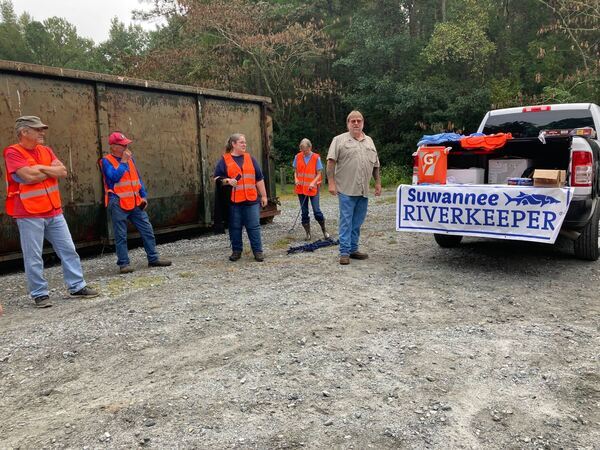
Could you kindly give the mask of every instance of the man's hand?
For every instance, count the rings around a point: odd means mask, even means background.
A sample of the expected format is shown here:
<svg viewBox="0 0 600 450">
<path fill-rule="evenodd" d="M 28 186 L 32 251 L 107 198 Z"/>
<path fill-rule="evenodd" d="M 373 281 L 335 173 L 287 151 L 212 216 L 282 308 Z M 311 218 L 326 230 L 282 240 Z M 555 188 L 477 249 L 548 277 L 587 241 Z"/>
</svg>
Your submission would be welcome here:
<svg viewBox="0 0 600 450">
<path fill-rule="evenodd" d="M 127 150 L 124 150 L 121 160 L 121 162 L 123 162 L 127 163 L 132 157 L 132 153 L 130 150 L 126 149 Z"/>
<path fill-rule="evenodd" d="M 67 170 L 63 163 L 60 160 L 56 159 L 51 162 L 51 165 L 43 166 L 45 165 L 38 166 L 40 171 L 49 177 L 54 178 L 63 178 L 67 176 Z"/>
<path fill-rule="evenodd" d="M 335 183 L 336 182 L 330 181 L 328 185 L 328 190 L 331 195 L 336 196 L 337 196 L 337 189 Z"/>
<path fill-rule="evenodd" d="M 382 188 L 381 183 L 376 183 L 375 186 L 375 196 L 380 196 L 382 191 Z"/>
<path fill-rule="evenodd" d="M 261 205 L 263 208 L 267 206 L 268 202 L 268 198 L 266 197 L 261 197 Z"/>
</svg>

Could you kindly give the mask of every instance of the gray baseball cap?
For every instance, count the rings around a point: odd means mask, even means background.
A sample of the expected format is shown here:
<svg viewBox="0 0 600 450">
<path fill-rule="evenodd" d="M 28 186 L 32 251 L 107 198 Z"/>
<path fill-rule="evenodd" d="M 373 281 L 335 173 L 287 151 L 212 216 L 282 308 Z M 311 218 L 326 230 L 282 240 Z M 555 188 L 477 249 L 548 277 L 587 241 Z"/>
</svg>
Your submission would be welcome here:
<svg viewBox="0 0 600 450">
<path fill-rule="evenodd" d="M 42 122 L 40 118 L 36 116 L 22 116 L 17 118 L 15 124 L 15 129 L 16 129 L 22 126 L 26 126 L 32 128 L 43 128 L 47 130 L 48 126 Z"/>
</svg>

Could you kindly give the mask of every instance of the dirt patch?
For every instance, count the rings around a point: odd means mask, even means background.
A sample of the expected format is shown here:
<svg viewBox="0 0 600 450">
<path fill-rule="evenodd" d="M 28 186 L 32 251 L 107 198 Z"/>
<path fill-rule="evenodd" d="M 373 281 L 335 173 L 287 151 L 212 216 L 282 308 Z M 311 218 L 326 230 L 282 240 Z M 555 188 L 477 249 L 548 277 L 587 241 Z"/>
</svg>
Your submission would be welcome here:
<svg viewBox="0 0 600 450">
<path fill-rule="evenodd" d="M 371 258 L 340 267 L 335 246 L 288 257 L 285 247 L 302 243 L 303 231 L 297 226 L 294 240 L 286 238 L 298 208 L 297 199 L 284 200 L 281 215 L 263 229 L 266 261 L 258 264 L 247 250 L 237 263 L 228 262 L 228 239 L 223 235 L 184 240 L 160 246 L 161 255 L 174 260 L 172 268 L 147 268 L 142 248 L 130 252 L 135 273 L 117 276 L 114 254 L 84 260 L 84 270 L 91 285 L 104 293 L 90 300 L 62 300 L 61 267 L 47 268 L 55 307 L 37 311 L 25 293 L 22 272 L 0 277 L 5 316 L 0 319 L 0 447 L 45 448 L 84 447 L 337 448 L 595 448 L 600 441 L 599 298 L 600 264 L 575 260 L 566 241 L 554 246 L 468 238 L 458 249 L 439 249 L 430 235 L 396 233 L 392 191 L 381 199 L 371 201 L 361 240 Z M 337 201 L 325 194 L 321 202 L 329 224 L 337 223 Z"/>
</svg>

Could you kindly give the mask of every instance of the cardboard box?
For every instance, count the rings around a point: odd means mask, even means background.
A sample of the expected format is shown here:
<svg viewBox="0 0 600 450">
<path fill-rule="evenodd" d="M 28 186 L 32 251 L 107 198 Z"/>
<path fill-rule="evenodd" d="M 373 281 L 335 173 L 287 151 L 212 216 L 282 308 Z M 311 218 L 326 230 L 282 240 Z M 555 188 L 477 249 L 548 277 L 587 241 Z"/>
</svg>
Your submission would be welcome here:
<svg viewBox="0 0 600 450">
<path fill-rule="evenodd" d="M 467 169 L 447 169 L 447 183 L 452 184 L 484 184 L 485 174 L 485 170 L 482 168 L 471 168 Z"/>
<path fill-rule="evenodd" d="M 535 169 L 533 176 L 534 186 L 545 187 L 562 187 L 565 185 L 566 175 L 566 170 L 551 170 Z"/>
<path fill-rule="evenodd" d="M 521 177 L 525 170 L 532 165 L 532 159 L 492 159 L 488 161 L 488 184 L 507 184 L 507 179 Z"/>
</svg>

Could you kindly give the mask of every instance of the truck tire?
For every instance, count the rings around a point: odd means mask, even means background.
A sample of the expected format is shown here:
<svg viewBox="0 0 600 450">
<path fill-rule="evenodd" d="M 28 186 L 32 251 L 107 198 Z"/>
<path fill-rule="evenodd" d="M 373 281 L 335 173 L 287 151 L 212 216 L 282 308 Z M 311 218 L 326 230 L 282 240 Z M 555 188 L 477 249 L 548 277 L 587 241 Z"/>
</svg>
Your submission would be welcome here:
<svg viewBox="0 0 600 450">
<path fill-rule="evenodd" d="M 594 261 L 598 260 L 600 253 L 599 231 L 600 215 L 600 202 L 597 200 L 594 213 L 582 231 L 580 236 L 574 243 L 574 252 L 576 257 L 585 260 Z"/>
<path fill-rule="evenodd" d="M 438 234 L 434 234 L 434 238 L 436 242 L 440 247 L 444 248 L 448 248 L 457 247 L 461 243 L 463 236 L 457 235 Z"/>
</svg>

